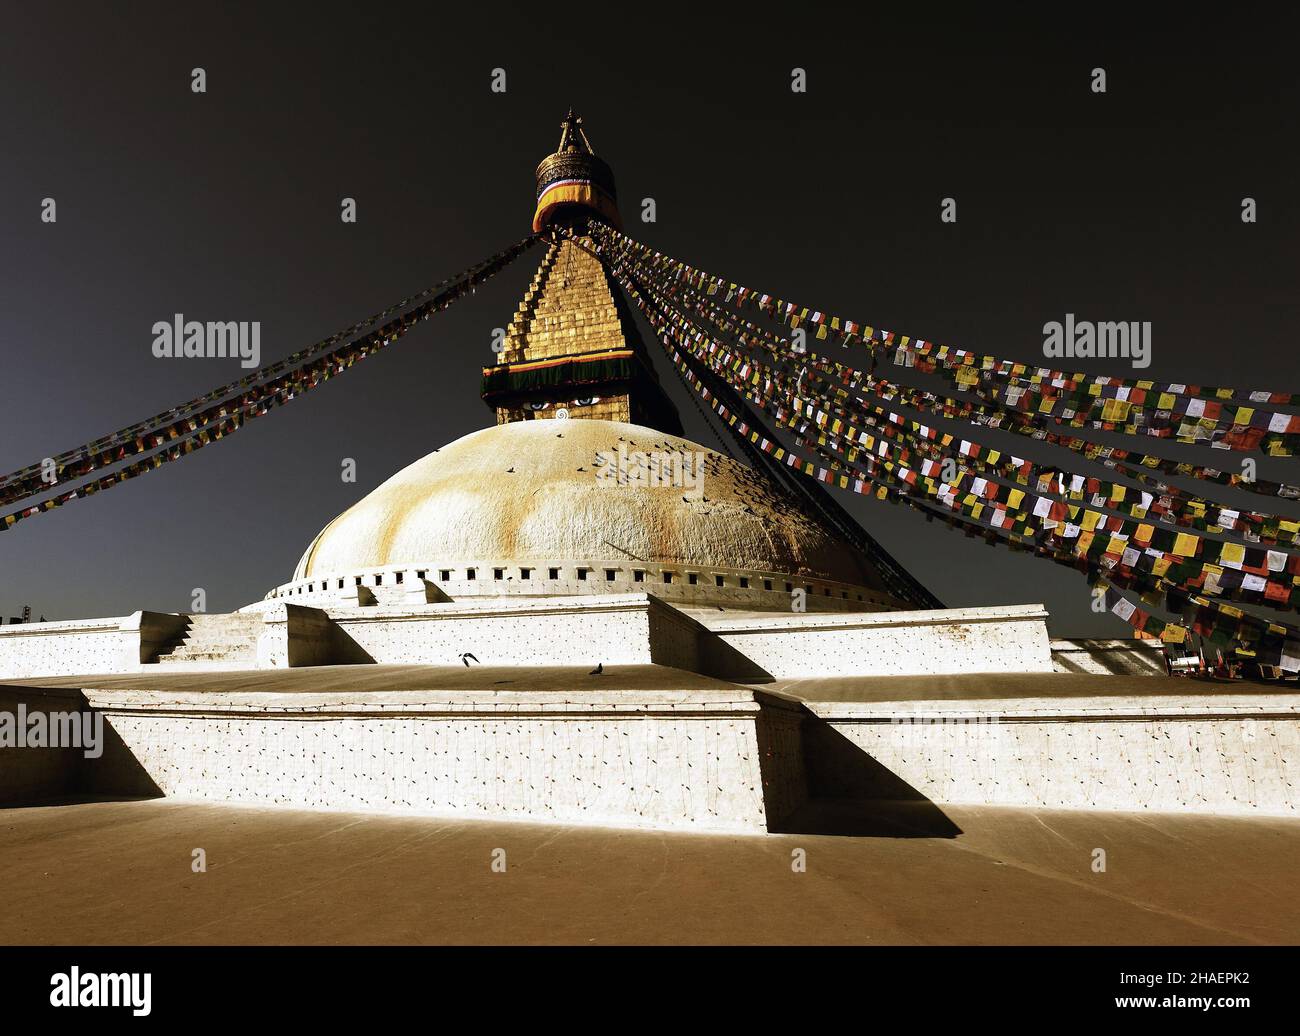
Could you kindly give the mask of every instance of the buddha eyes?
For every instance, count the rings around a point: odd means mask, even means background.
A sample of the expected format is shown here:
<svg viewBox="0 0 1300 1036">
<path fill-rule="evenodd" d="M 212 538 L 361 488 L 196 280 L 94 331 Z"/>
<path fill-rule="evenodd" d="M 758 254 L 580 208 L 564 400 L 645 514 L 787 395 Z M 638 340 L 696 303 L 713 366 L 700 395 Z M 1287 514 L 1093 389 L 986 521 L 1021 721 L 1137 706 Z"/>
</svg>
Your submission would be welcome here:
<svg viewBox="0 0 1300 1036">
<path fill-rule="evenodd" d="M 525 404 L 528 409 L 535 412 L 547 410 L 555 406 L 564 406 L 577 407 L 593 405 L 601 401 L 601 397 L 583 397 L 585 398 L 576 399 L 566 404 L 555 403 L 543 401 L 539 402 L 529 402 Z"/>
</svg>

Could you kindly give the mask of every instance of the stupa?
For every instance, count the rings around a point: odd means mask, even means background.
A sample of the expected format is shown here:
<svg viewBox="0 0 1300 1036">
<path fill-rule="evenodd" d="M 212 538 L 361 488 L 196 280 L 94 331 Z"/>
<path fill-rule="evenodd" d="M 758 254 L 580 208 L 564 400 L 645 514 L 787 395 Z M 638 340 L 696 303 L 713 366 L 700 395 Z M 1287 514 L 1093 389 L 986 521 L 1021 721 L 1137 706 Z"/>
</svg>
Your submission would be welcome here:
<svg viewBox="0 0 1300 1036">
<path fill-rule="evenodd" d="M 681 437 L 681 420 L 658 378 L 628 307 L 581 229 L 592 217 L 619 223 L 613 170 L 593 152 L 580 118 L 570 111 L 563 122 L 559 146 L 538 165 L 534 231 L 555 233 L 507 330 L 499 364 L 483 370 L 482 397 L 495 414 L 497 427 L 472 433 L 410 465 L 327 525 L 308 547 L 290 580 L 269 596 L 322 605 L 355 600 L 405 599 L 414 584 L 434 583 L 438 598 L 537 597 L 645 592 L 691 610 L 812 611 L 879 611 L 909 606 L 890 586 L 901 570 L 867 534 L 871 556 L 844 541 L 833 526 L 762 471 Z"/>
<path fill-rule="evenodd" d="M 231 615 L 137 612 L 111 618 L 0 629 L 0 678 L 80 688 L 86 709 L 103 714 L 114 739 L 102 763 L 68 776 L 85 790 L 322 808 L 397 810 L 589 823 L 762 832 L 793 812 L 809 794 L 803 728 L 811 716 L 795 696 L 764 690 L 810 679 L 910 674 L 1051 672 L 1045 610 L 1040 605 L 946 609 L 825 494 L 756 453 L 727 455 L 687 439 L 628 307 L 585 232 L 592 218 L 618 225 L 614 173 L 593 151 L 578 116 L 568 113 L 557 150 L 539 164 L 533 228 L 546 237 L 544 255 L 508 328 L 499 362 L 483 371 L 481 393 L 494 422 L 416 460 L 327 523 L 306 547 L 289 580 Z M 824 732 L 814 751 L 833 784 L 838 737 Z"/>
</svg>

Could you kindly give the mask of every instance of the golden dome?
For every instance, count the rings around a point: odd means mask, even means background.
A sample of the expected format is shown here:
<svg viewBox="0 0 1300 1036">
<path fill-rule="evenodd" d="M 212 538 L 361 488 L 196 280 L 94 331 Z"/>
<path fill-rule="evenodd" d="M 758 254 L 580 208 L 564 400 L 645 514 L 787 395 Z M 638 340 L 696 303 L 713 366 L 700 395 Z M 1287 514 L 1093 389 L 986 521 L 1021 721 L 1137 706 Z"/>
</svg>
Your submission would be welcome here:
<svg viewBox="0 0 1300 1036">
<path fill-rule="evenodd" d="M 309 546 L 295 570 L 294 581 L 410 564 L 434 569 L 495 562 L 576 563 L 599 573 L 603 565 L 681 565 L 683 573 L 699 569 L 701 589 L 713 581 L 712 570 L 815 577 L 877 592 L 881 587 L 864 558 L 799 509 L 797 502 L 745 465 L 684 439 L 641 426 L 602 420 L 516 421 L 471 433 L 401 470 L 327 525 Z M 689 464 L 665 485 L 621 484 L 614 471 L 634 469 L 643 456 L 699 458 L 703 482 L 693 486 Z M 622 450 L 625 459 L 609 466 Z"/>
</svg>

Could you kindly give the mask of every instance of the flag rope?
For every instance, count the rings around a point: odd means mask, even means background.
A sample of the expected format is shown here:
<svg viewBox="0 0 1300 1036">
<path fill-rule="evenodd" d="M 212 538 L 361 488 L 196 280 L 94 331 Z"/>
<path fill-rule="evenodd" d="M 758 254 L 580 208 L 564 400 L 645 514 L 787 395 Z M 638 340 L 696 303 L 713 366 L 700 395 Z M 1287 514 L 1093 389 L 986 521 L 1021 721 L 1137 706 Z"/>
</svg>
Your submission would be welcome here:
<svg viewBox="0 0 1300 1036">
<path fill-rule="evenodd" d="M 530 235 L 511 247 L 390 306 L 325 339 L 228 384 L 134 424 L 70 450 L 0 477 L 0 504 L 12 503 L 45 494 L 61 483 L 80 479 L 100 468 L 109 467 L 133 455 L 144 453 L 177 439 L 222 414 L 219 407 L 202 408 L 215 400 L 242 391 L 242 396 L 221 406 L 244 406 L 249 397 L 312 366 L 337 343 L 423 299 L 456 290 L 457 286 L 478 284 L 537 242 L 537 235 Z M 406 328 L 400 319 L 373 331 L 370 337 L 384 338 Z M 275 377 L 275 382 L 256 384 Z"/>
<path fill-rule="evenodd" d="M 1293 456 L 1300 448 L 1300 416 L 1245 407 L 1227 413 L 1222 404 L 1234 400 L 1300 405 L 1300 394 L 1157 383 L 1146 379 L 1121 379 L 1034 368 L 1040 387 L 1057 378 L 1063 387 L 1074 384 L 1085 399 L 1097 396 L 1106 420 L 1096 420 L 1067 406 L 1055 413 L 1056 402 L 1076 397 L 1043 394 L 1035 412 L 1058 423 L 1081 427 L 1086 425 L 1133 435 L 1152 435 L 1192 444 L 1212 442 L 1221 448 L 1239 451 L 1261 451 L 1273 456 Z M 861 340 L 874 353 L 890 347 L 909 357 L 909 364 L 948 373 L 964 388 L 999 376 L 1018 377 L 1031 369 L 1028 365 L 914 339 L 836 317 L 748 289 L 653 250 L 603 223 L 592 221 L 592 233 L 611 251 L 632 250 L 653 267 L 710 295 L 725 293 L 726 301 L 739 309 L 748 303 L 772 319 L 796 329 L 806 322 L 816 327 L 816 339 L 834 338 L 846 346 Z M 1164 397 L 1194 397 L 1187 410 L 1175 411 Z M 1033 393 L 1017 387 L 1012 405 Z M 1158 415 L 1156 425 L 1134 415 L 1149 412 Z M 1114 393 L 1102 400 L 1102 392 Z"/>
<path fill-rule="evenodd" d="M 1010 532 L 979 522 L 978 504 L 967 499 L 958 504 L 955 495 L 937 500 L 941 505 L 963 512 L 965 519 L 990 542 L 1010 544 L 1012 536 L 1020 536 L 1027 550 L 1085 572 L 1090 582 L 1101 587 L 1112 612 L 1143 632 L 1169 634 L 1167 639 L 1182 639 L 1183 629 L 1135 606 L 1116 583 L 1162 596 L 1183 609 L 1195 605 L 1197 630 L 1224 644 L 1233 638 L 1256 644 L 1266 644 L 1265 653 L 1290 671 L 1300 668 L 1300 629 L 1256 617 L 1233 607 L 1212 602 L 1168 581 L 1117 563 L 1112 568 L 1054 547 L 1043 540 L 1045 530 L 1040 528 L 1030 535 L 1030 515 L 1022 515 L 1017 527 Z M 803 474 L 861 493 L 874 486 L 872 495 L 910 505 L 932 513 L 932 507 L 912 495 L 915 485 L 900 481 L 900 476 L 890 471 L 883 479 L 865 473 L 850 487 L 846 476 L 835 479 L 767 439 L 760 439 L 750 432 L 748 437 L 765 452 L 772 453 Z M 634 279 L 630 282 L 620 274 L 619 278 L 653 326 L 685 379 L 736 430 L 736 415 L 727 412 L 691 372 L 675 346 L 674 340 L 704 363 L 708 358 L 690 343 L 681 340 L 662 298 L 647 304 Z M 744 395 L 771 412 L 771 402 L 746 383 Z M 742 422 L 738 430 L 743 435 L 747 430 Z M 956 516 L 938 515 L 946 521 Z M 874 468 L 873 457 L 867 461 Z"/>
<path fill-rule="evenodd" d="M 73 479 L 100 468 L 113 467 L 127 457 L 159 451 L 93 480 L 0 517 L 0 530 L 8 529 L 22 520 L 97 493 L 185 456 L 242 428 L 250 420 L 300 396 L 398 340 L 421 321 L 442 310 L 508 265 L 538 239 L 533 236 L 441 283 L 443 288 L 430 299 L 426 290 L 417 297 L 428 299 L 384 326 L 323 354 L 313 346 L 314 358 L 266 382 L 246 389 L 240 397 L 210 406 L 176 422 L 118 445 L 117 449 L 85 457 L 84 470 Z M 0 499 L 7 504 L 53 491 L 57 482 L 10 499 Z M 262 369 L 278 369 L 278 363 Z"/>
</svg>

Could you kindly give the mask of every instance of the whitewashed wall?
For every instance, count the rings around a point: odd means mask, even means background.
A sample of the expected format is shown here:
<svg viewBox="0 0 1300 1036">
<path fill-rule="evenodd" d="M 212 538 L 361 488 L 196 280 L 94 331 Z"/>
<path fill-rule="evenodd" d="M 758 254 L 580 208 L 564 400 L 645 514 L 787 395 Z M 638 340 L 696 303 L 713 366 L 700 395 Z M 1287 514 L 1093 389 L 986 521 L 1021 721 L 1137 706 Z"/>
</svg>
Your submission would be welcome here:
<svg viewBox="0 0 1300 1036">
<path fill-rule="evenodd" d="M 851 787 L 854 759 L 842 749 L 845 741 L 919 793 L 937 803 L 1057 808 L 1295 816 L 1300 810 L 1300 705 L 1287 696 L 1254 694 L 1247 696 L 1164 696 L 1157 698 L 1048 699 L 970 703 L 809 703 L 809 709 L 829 726 L 811 725 L 810 755 L 819 744 L 822 760 L 840 772 L 822 773 L 823 784 Z"/>
<path fill-rule="evenodd" d="M 470 600 L 405 609 L 379 608 L 331 609 L 331 619 L 377 663 L 460 665 L 462 653 L 471 653 L 482 665 L 608 665 L 657 663 L 694 670 L 699 658 L 698 638 L 708 635 L 695 621 L 646 593 L 583 598 Z"/>
<path fill-rule="evenodd" d="M 705 626 L 736 650 L 777 679 L 832 676 L 925 675 L 990 672 L 1043 673 L 1053 672 L 1046 624 L 1047 612 L 1039 605 L 907 612 L 885 612 L 833 615 L 788 614 L 768 617 L 703 619 Z"/>
<path fill-rule="evenodd" d="M 758 727 L 760 711 L 774 714 L 764 730 L 763 744 L 789 744 L 801 716 L 798 708 L 739 688 L 735 691 L 510 693 L 502 692 L 398 692 L 374 694 L 227 695 L 217 709 L 210 695 L 151 692 L 91 691 L 86 695 L 126 747 L 106 765 L 138 767 L 168 797 L 316 809 L 399 812 L 620 826 L 754 832 L 768 829 L 767 799 L 784 812 L 800 804 L 805 793 L 801 764 L 765 768 Z M 112 788 L 115 775 L 99 773 L 97 787 Z"/>
</svg>

